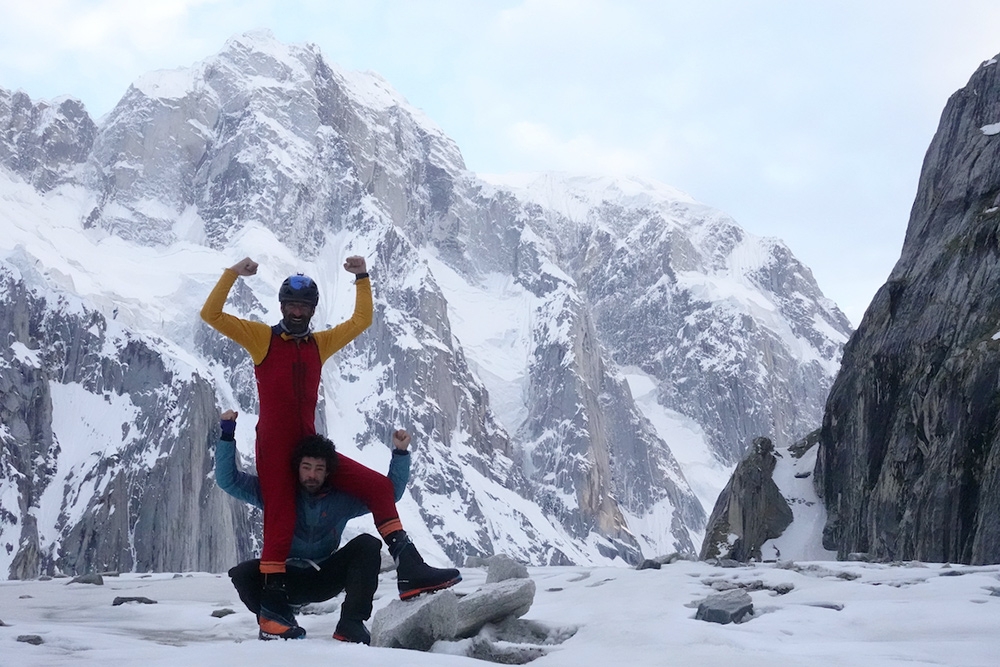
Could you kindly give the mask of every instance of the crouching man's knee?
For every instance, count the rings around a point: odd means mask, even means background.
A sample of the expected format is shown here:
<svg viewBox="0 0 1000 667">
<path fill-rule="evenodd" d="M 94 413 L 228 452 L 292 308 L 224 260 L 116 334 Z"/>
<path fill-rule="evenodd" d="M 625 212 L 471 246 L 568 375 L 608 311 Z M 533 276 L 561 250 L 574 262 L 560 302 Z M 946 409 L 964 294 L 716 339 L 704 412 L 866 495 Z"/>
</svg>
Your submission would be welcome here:
<svg viewBox="0 0 1000 667">
<path fill-rule="evenodd" d="M 236 565 L 227 572 L 241 599 L 251 612 L 258 614 L 260 610 L 260 593 L 263 582 L 262 576 L 259 570 L 259 559 L 253 559 Z"/>
<path fill-rule="evenodd" d="M 359 535 L 352 541 L 356 541 L 362 544 L 364 549 L 367 550 L 380 551 L 382 546 L 382 540 L 368 533 L 364 533 Z"/>
<path fill-rule="evenodd" d="M 354 557 L 362 567 L 378 572 L 381 565 L 381 557 L 382 541 L 378 538 L 366 533 L 364 533 L 351 540 L 344 548 L 350 548 L 354 553 Z"/>
</svg>

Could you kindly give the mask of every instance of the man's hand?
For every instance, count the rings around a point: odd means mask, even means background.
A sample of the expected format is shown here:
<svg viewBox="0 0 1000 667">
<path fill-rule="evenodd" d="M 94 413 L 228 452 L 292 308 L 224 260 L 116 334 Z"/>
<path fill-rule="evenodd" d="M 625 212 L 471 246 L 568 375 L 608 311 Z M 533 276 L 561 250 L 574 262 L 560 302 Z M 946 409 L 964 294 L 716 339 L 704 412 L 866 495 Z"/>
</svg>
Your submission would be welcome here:
<svg viewBox="0 0 1000 667">
<path fill-rule="evenodd" d="M 402 429 L 400 429 L 393 432 L 392 438 L 393 446 L 398 450 L 403 451 L 407 451 L 411 440 L 411 437 L 407 431 Z"/>
<path fill-rule="evenodd" d="M 366 265 L 366 260 L 360 256 L 349 256 L 344 263 L 344 269 L 349 272 L 356 275 L 358 274 L 367 272 Z"/>
<path fill-rule="evenodd" d="M 236 420 L 238 413 L 235 411 L 230 409 L 223 412 L 220 416 L 220 429 L 221 433 L 220 440 L 231 441 L 235 440 Z"/>
<path fill-rule="evenodd" d="M 247 257 L 238 262 L 230 268 L 239 275 L 245 277 L 255 275 L 258 267 L 258 263 L 254 262 L 251 258 Z"/>
</svg>

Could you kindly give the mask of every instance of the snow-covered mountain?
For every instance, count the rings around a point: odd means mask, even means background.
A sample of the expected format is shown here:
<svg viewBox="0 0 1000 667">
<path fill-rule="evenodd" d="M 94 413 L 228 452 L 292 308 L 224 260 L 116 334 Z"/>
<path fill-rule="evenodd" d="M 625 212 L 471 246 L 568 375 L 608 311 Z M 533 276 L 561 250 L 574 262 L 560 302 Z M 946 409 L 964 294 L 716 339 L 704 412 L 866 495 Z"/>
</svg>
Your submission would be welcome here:
<svg viewBox="0 0 1000 667">
<path fill-rule="evenodd" d="M 283 276 L 302 270 L 322 285 L 316 324 L 337 323 L 351 313 L 354 289 L 340 264 L 349 253 L 367 257 L 375 296 L 374 325 L 326 365 L 319 423 L 343 452 L 379 470 L 386 468 L 388 432 L 401 425 L 415 433 L 414 475 L 400 510 L 406 527 L 442 562 L 501 551 L 532 564 L 604 564 L 672 551 L 696 552 L 709 507 L 751 438 L 764 433 L 783 446 L 817 427 L 850 324 L 783 244 L 747 234 L 730 218 L 669 187 L 645 181 L 551 174 L 485 177 L 466 171 L 458 146 L 375 74 L 345 71 L 325 61 L 315 46 L 287 46 L 263 31 L 232 38 L 221 53 L 189 68 L 146 75 L 132 85 L 109 116 L 94 122 L 73 98 L 42 102 L 0 89 L 0 330 L 9 341 L 0 351 L 0 570 L 20 578 L 55 569 L 219 569 L 252 551 L 254 518 L 214 487 L 209 466 L 217 406 L 240 409 L 240 450 L 252 453 L 256 397 L 250 360 L 240 349 L 203 325 L 196 314 L 223 267 L 248 254 L 262 265 L 258 276 L 237 283 L 227 309 L 271 323 L 279 318 L 275 294 Z"/>
</svg>

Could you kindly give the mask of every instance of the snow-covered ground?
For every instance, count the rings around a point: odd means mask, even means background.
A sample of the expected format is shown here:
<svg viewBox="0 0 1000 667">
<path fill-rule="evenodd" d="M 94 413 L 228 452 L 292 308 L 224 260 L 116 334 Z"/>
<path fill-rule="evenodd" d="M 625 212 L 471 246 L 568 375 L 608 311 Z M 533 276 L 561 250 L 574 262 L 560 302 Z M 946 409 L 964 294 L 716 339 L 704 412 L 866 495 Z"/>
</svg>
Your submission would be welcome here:
<svg viewBox="0 0 1000 667">
<path fill-rule="evenodd" d="M 906 563 L 895 565 L 836 562 L 796 563 L 794 568 L 773 564 L 724 569 L 704 563 L 678 562 L 658 570 L 570 567 L 528 568 L 538 588 L 534 604 L 525 617 L 553 629 L 553 636 L 570 636 L 532 664 L 540 667 L 630 665 L 820 666 L 949 665 L 968 667 L 997 665 L 1000 644 L 1000 566 L 973 567 Z M 243 608 L 225 575 L 198 573 L 106 576 L 103 586 L 67 583 L 68 579 L 0 582 L 0 663 L 7 665 L 175 665 L 220 667 L 226 665 L 304 665 L 399 666 L 482 665 L 487 663 L 447 653 L 456 647 L 440 644 L 430 653 L 342 644 L 332 639 L 340 600 L 318 607 L 319 613 L 299 616 L 309 636 L 296 642 L 257 642 L 254 617 Z M 756 615 L 740 625 L 722 625 L 695 620 L 695 602 L 714 592 L 708 585 L 717 581 L 794 587 L 783 596 L 766 589 L 751 592 Z M 465 569 L 457 593 L 472 592 L 485 582 L 485 569 Z M 394 575 L 383 575 L 376 602 L 376 611 L 394 599 Z M 116 596 L 144 596 L 158 603 L 111 605 Z M 38 635 L 44 642 L 39 645 L 16 641 L 22 635 Z M 225 607 L 238 611 L 218 619 L 211 612 Z"/>
</svg>

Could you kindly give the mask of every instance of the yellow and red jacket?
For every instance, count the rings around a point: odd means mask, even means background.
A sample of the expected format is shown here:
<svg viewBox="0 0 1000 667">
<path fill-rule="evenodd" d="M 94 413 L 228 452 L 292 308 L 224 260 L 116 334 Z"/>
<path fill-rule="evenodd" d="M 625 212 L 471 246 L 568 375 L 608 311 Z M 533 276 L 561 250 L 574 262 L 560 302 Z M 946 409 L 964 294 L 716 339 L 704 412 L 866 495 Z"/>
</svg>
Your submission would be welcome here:
<svg viewBox="0 0 1000 667">
<path fill-rule="evenodd" d="M 281 429 L 281 438 L 297 440 L 303 435 L 315 433 L 315 414 L 322 364 L 368 327 L 372 323 L 373 305 L 370 280 L 364 277 L 356 281 L 356 300 L 354 312 L 350 319 L 332 328 L 312 333 L 304 337 L 294 337 L 264 323 L 247 320 L 222 312 L 225 302 L 238 274 L 227 268 L 201 309 L 201 317 L 208 324 L 246 349 L 254 362 L 260 406 L 257 431 L 258 437 L 265 440 L 278 434 L 270 431 Z M 294 434 L 296 423 L 299 432 Z"/>
</svg>

